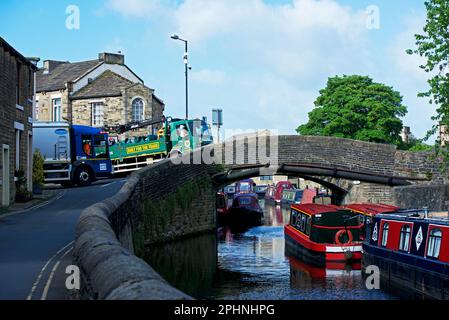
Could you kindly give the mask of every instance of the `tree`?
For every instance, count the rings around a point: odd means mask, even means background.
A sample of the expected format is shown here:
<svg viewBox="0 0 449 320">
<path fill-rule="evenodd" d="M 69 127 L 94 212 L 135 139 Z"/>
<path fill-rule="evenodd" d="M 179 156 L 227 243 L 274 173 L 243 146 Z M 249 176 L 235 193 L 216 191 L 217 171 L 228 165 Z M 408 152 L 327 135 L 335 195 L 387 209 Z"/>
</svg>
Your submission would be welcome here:
<svg viewBox="0 0 449 320">
<path fill-rule="evenodd" d="M 309 122 L 298 127 L 297 132 L 302 135 L 333 136 L 373 142 L 399 144 L 401 140 L 400 133 L 403 127 L 401 118 L 407 114 L 407 107 L 402 104 L 402 96 L 391 87 L 379 83 L 375 83 L 371 78 L 366 76 L 353 75 L 348 76 L 328 78 L 327 87 L 320 91 L 320 95 L 315 102 L 315 109 L 309 113 Z"/>
<path fill-rule="evenodd" d="M 431 118 L 437 122 L 428 133 L 427 138 L 436 133 L 439 124 L 449 124 L 449 1 L 445 0 L 430 0 L 425 2 L 427 13 L 426 24 L 423 29 L 424 33 L 415 35 L 417 48 L 416 50 L 407 50 L 407 54 L 417 54 L 426 59 L 426 64 L 419 66 L 432 76 L 428 81 L 429 87 L 428 91 L 418 94 L 418 96 L 429 98 L 429 104 L 436 104 L 436 115 Z"/>
</svg>

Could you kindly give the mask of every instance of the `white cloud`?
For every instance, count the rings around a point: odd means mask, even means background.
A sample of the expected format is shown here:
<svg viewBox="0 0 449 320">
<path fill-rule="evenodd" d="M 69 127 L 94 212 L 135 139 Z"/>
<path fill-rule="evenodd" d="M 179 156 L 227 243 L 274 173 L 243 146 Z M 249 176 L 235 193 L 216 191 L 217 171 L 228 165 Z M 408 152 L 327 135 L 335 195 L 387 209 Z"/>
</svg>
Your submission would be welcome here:
<svg viewBox="0 0 449 320">
<path fill-rule="evenodd" d="M 298 125 L 307 121 L 308 112 L 312 109 L 314 101 L 330 76 L 345 74 L 378 74 L 379 61 L 385 61 L 384 57 L 377 56 L 378 52 L 374 52 L 371 35 L 375 32 L 367 28 L 367 13 L 364 8 L 358 10 L 334 0 L 294 0 L 289 5 L 269 4 L 262 0 L 186 0 L 177 4 L 173 1 L 141 0 L 126 1 L 109 0 L 110 7 L 126 17 L 135 16 L 163 26 L 162 32 L 168 35 L 176 33 L 189 41 L 191 62 L 193 66 L 191 96 L 192 109 L 205 110 L 218 105 L 224 109 L 228 127 L 280 128 L 283 133 L 293 134 Z M 401 55 L 409 44 L 396 42 L 396 47 L 387 54 L 397 58 L 398 74 L 404 75 L 417 65 L 415 61 L 405 60 L 411 57 Z M 171 99 L 171 105 L 183 105 L 181 97 Z M 391 70 L 386 70 L 384 80 L 389 84 Z M 154 19 L 154 13 L 164 12 L 163 19 Z M 210 60 L 214 62 L 214 69 L 207 65 Z M 397 40 L 406 41 L 404 35 Z M 407 87 L 408 92 L 413 90 Z"/>
<path fill-rule="evenodd" d="M 415 41 L 416 43 L 415 34 L 422 34 L 426 18 L 424 14 L 420 15 L 414 14 L 403 22 L 405 30 L 397 35 L 394 40 L 394 44 L 391 49 L 391 54 L 395 57 L 395 61 L 400 70 L 409 75 L 418 79 L 423 79 L 427 74 L 418 66 L 425 64 L 425 58 L 419 56 L 414 54 L 410 55 L 406 53 L 406 49 L 412 49 L 416 48 Z"/>
</svg>

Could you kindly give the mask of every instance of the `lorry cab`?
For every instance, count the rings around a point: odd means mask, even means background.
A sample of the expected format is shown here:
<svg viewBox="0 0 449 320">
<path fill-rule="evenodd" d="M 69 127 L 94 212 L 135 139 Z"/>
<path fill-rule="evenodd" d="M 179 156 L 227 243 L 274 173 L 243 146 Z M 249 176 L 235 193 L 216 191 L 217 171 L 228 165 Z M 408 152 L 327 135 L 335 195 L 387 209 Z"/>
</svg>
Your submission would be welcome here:
<svg viewBox="0 0 449 320">
<path fill-rule="evenodd" d="M 77 125 L 73 125 L 71 129 L 72 141 L 71 147 L 74 158 L 72 161 L 74 169 L 73 172 L 73 181 L 80 185 L 88 185 L 94 180 L 102 178 L 108 178 L 112 171 L 112 167 L 109 150 L 109 141 L 108 134 L 97 128 Z"/>
<path fill-rule="evenodd" d="M 67 187 L 76 184 L 83 186 L 90 185 L 92 181 L 102 178 L 108 178 L 112 171 L 112 166 L 109 151 L 108 135 L 97 128 L 75 125 L 72 126 L 64 122 L 37 122 L 33 124 L 34 138 L 34 149 L 38 149 L 44 158 L 44 175 L 46 183 L 58 183 Z"/>
<path fill-rule="evenodd" d="M 189 120 L 175 119 L 169 118 L 165 127 L 167 131 L 168 140 L 172 145 L 168 148 L 171 149 L 170 154 L 171 156 L 175 155 L 182 155 L 190 152 L 197 148 L 213 143 L 212 133 L 211 135 L 210 127 L 204 119 Z"/>
</svg>

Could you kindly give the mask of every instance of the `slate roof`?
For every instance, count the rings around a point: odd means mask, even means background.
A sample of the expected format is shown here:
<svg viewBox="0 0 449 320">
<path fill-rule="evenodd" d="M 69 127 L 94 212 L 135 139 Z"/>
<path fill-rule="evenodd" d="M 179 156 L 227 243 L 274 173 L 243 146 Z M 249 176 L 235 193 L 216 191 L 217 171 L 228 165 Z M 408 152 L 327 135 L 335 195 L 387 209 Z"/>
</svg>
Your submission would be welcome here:
<svg viewBox="0 0 449 320">
<path fill-rule="evenodd" d="M 65 84 L 68 82 L 73 81 L 80 77 L 86 73 L 90 70 L 98 66 L 103 63 L 98 60 L 92 60 L 75 63 L 62 63 L 56 67 L 48 74 L 44 74 L 44 68 L 39 69 L 36 74 L 37 92 L 50 91 L 54 91 L 59 90 L 65 88 Z"/>
<path fill-rule="evenodd" d="M 26 58 L 13 47 L 1 37 L 0 38 L 0 46 L 4 48 L 4 49 L 23 63 L 27 65 L 33 69 L 34 70 L 36 70 L 37 69 L 35 65 L 27 58 Z"/>
<path fill-rule="evenodd" d="M 135 84 L 131 81 L 109 70 L 108 69 L 90 83 L 78 91 L 71 95 L 71 100 L 84 99 L 97 98 L 108 97 L 121 96 L 121 89 L 128 87 Z"/>
</svg>

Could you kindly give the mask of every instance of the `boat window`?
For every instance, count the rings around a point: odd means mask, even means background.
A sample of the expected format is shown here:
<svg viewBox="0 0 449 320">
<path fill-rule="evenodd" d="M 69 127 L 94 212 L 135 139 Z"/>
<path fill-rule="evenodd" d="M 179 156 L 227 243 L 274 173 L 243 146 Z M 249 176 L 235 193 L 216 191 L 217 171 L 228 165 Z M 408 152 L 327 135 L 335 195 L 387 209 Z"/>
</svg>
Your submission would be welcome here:
<svg viewBox="0 0 449 320">
<path fill-rule="evenodd" d="M 307 217 L 306 232 L 307 235 L 310 235 L 311 231 L 311 217 Z"/>
<path fill-rule="evenodd" d="M 304 213 L 301 218 L 301 231 L 304 232 L 305 232 L 306 226 L 307 217 Z"/>
<path fill-rule="evenodd" d="M 381 245 L 384 247 L 386 247 L 388 242 L 389 226 L 388 222 L 383 224 L 382 233 L 382 240 Z"/>
<path fill-rule="evenodd" d="M 401 227 L 400 237 L 399 250 L 408 252 L 409 250 L 409 246 L 410 240 L 411 230 L 410 226 L 406 225 L 405 225 Z"/>
<path fill-rule="evenodd" d="M 429 240 L 429 242 L 427 252 L 427 256 L 433 258 L 439 258 L 440 250 L 441 249 L 442 233 L 440 229 L 432 229 L 430 233 Z"/>
<path fill-rule="evenodd" d="M 239 198 L 239 201 L 240 205 L 250 205 L 251 203 L 251 198 L 247 197 L 243 197 Z"/>
<path fill-rule="evenodd" d="M 297 212 L 293 210 L 291 210 L 291 215 L 290 224 L 294 226 L 296 223 L 296 218 Z"/>
</svg>

